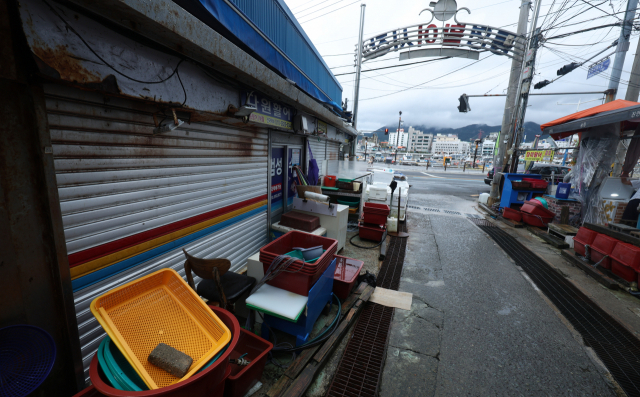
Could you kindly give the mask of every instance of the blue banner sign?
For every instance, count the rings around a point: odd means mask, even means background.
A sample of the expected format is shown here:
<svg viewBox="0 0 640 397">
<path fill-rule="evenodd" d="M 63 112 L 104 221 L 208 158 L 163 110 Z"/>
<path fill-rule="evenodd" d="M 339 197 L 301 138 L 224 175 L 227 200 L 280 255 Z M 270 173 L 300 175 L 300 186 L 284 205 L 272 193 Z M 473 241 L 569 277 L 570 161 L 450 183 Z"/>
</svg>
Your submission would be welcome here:
<svg viewBox="0 0 640 397">
<path fill-rule="evenodd" d="M 610 58 L 608 57 L 590 66 L 588 72 L 587 79 L 588 79 L 598 74 L 607 70 L 610 64 Z"/>
</svg>

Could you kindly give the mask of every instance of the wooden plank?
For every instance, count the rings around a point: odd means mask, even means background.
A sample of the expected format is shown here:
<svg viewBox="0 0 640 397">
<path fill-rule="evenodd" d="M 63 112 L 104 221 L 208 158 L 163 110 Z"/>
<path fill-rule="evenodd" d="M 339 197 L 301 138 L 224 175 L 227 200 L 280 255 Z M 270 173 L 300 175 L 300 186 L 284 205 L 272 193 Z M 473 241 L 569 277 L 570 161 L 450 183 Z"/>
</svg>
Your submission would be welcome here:
<svg viewBox="0 0 640 397">
<path fill-rule="evenodd" d="M 283 375 L 291 379 L 295 379 L 300 373 L 311 359 L 317 351 L 321 346 L 317 345 L 307 349 L 303 350 L 300 354 L 289 366 Z"/>
<path fill-rule="evenodd" d="M 562 250 L 561 255 L 567 259 L 573 264 L 587 273 L 591 277 L 593 278 L 601 284 L 609 289 L 615 290 L 622 289 L 619 283 L 614 280 L 606 275 L 602 272 L 595 268 L 590 264 L 585 262 L 580 258 L 576 256 L 573 250 L 569 249 L 564 249 L 566 250 Z"/>
<path fill-rule="evenodd" d="M 624 242 L 640 247 L 640 239 L 624 233 L 617 232 L 608 228 L 603 226 L 586 222 L 582 225 L 589 229 L 606 235 L 610 237 L 615 238 Z"/>
<path fill-rule="evenodd" d="M 360 295 L 368 285 L 366 282 L 361 282 L 356 289 L 352 294 Z"/>
<path fill-rule="evenodd" d="M 289 386 L 292 382 L 292 379 L 286 376 L 281 376 L 272 386 L 266 394 L 269 397 L 276 397 L 281 395 Z"/>
<path fill-rule="evenodd" d="M 578 229 L 574 227 L 564 224 L 549 223 L 548 226 L 549 229 L 552 230 L 560 235 L 566 236 L 575 235 L 578 233 Z"/>
<path fill-rule="evenodd" d="M 289 387 L 282 396 L 285 397 L 298 397 L 304 395 L 304 394 L 312 382 L 315 376 L 316 372 L 319 368 L 321 364 L 311 361 L 300 375 L 300 376 L 293 381 Z"/>
<path fill-rule="evenodd" d="M 568 206 L 562 206 L 561 209 L 560 220 L 560 224 L 568 224 L 569 220 L 569 215 L 570 215 Z"/>
<path fill-rule="evenodd" d="M 630 226 L 620 223 L 621 224 L 615 223 L 610 223 L 609 222 L 608 227 L 613 230 L 621 233 L 630 234 L 630 232 L 635 232 L 639 230 L 635 227 Z"/>
<path fill-rule="evenodd" d="M 373 293 L 375 289 L 372 287 L 368 285 L 360 296 L 360 298 L 359 299 L 364 302 L 367 302 Z"/>
<path fill-rule="evenodd" d="M 521 222 L 519 222 L 509 219 L 505 218 L 501 216 L 498 219 L 505 223 L 506 224 L 515 228 L 523 228 L 524 226 L 525 225 Z"/>
<path fill-rule="evenodd" d="M 333 348 L 339 344 L 339 339 L 343 339 L 342 338 L 353 321 L 364 305 L 361 300 L 356 303 L 356 304 L 349 312 L 332 335 L 322 346 L 316 353 L 313 358 L 316 362 L 322 362 L 333 349 Z"/>
<path fill-rule="evenodd" d="M 539 228 L 531 226 L 528 226 L 527 229 L 534 234 L 544 240 L 544 241 L 557 248 L 562 249 L 568 248 L 569 246 L 565 241 L 555 237 L 551 235 L 545 231 Z"/>
</svg>

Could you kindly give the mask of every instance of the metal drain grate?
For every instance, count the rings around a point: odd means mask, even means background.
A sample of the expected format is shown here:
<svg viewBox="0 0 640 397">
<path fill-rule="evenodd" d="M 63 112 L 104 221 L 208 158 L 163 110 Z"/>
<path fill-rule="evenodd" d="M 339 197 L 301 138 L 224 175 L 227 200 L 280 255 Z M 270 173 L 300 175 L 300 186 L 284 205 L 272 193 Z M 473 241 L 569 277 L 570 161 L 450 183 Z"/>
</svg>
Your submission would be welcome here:
<svg viewBox="0 0 640 397">
<path fill-rule="evenodd" d="M 585 344 L 593 349 L 628 396 L 640 396 L 640 341 L 632 334 L 546 263 L 511 236 L 486 220 L 474 220 L 472 220 L 501 246 L 529 276 L 542 292 L 546 295 L 582 336 Z"/>
<path fill-rule="evenodd" d="M 420 209 L 419 210 L 423 208 L 416 206 L 407 205 L 408 208 L 416 209 Z"/>
<path fill-rule="evenodd" d="M 430 208 L 424 207 L 423 210 L 434 212 L 440 212 L 440 209 L 432 208 Z"/>
<path fill-rule="evenodd" d="M 444 213 L 455 215 L 462 215 L 462 213 L 455 211 L 447 210 L 443 210 Z"/>
<path fill-rule="evenodd" d="M 337 369 L 333 380 L 326 395 L 332 397 L 377 397 L 379 385 L 386 356 L 387 342 L 394 309 L 370 302 L 366 305 L 356 323 L 353 335 L 349 341 Z M 398 290 L 406 248 L 407 238 L 392 238 L 388 248 L 386 257 L 381 267 L 377 280 L 377 285 L 383 288 Z M 399 223 L 399 231 L 406 231 L 406 223 Z"/>
</svg>

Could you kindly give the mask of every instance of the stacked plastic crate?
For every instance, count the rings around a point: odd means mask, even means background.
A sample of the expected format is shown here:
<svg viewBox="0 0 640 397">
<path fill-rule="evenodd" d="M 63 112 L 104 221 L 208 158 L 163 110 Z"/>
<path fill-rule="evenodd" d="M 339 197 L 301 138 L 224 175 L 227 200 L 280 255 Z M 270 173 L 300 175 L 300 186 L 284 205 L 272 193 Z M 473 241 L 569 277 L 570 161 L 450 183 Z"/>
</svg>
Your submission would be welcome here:
<svg viewBox="0 0 640 397">
<path fill-rule="evenodd" d="M 372 240 L 378 242 L 382 240 L 386 227 L 387 218 L 390 213 L 390 209 L 389 205 L 366 202 L 363 206 L 363 218 L 361 222 L 359 222 L 359 235 L 361 239 Z"/>
</svg>

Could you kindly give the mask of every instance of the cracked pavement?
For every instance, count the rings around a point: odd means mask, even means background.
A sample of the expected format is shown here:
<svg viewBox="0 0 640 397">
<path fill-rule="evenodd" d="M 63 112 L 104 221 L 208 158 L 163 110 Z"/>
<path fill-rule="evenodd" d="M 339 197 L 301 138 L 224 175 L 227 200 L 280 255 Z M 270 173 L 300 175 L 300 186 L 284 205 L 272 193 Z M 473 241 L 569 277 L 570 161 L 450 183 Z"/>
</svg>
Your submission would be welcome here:
<svg viewBox="0 0 640 397">
<path fill-rule="evenodd" d="M 411 311 L 395 309 L 380 390 L 380 397 L 405 396 L 615 396 L 614 392 L 603 368 L 592 359 L 586 348 L 563 323 L 555 311 L 523 276 L 510 258 L 485 234 L 465 217 L 417 213 L 409 214 L 407 227 L 410 233 L 400 287 L 401 291 L 414 293 Z M 470 206 L 474 203 L 454 197 L 441 203 L 441 208 L 460 211 L 462 206 Z M 422 206 L 428 195 L 412 195 L 412 202 Z M 475 212 L 467 208 L 461 212 Z"/>
</svg>

